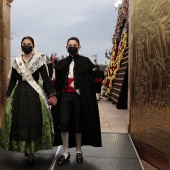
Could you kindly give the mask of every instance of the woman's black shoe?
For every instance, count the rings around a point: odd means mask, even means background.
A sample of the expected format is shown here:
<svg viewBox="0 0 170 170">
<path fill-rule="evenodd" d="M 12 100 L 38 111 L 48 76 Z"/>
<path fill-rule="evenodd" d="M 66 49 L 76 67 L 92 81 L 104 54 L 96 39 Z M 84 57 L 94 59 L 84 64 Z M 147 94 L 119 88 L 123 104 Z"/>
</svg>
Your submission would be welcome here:
<svg viewBox="0 0 170 170">
<path fill-rule="evenodd" d="M 67 157 L 66 159 L 64 155 L 61 155 L 61 158 L 60 156 L 57 162 L 57 165 L 60 166 L 64 164 L 65 164 L 66 161 L 70 159 L 70 152 Z"/>
<path fill-rule="evenodd" d="M 83 156 L 82 151 L 81 153 L 77 153 L 76 157 L 76 161 L 79 163 L 82 163 L 83 161 Z"/>
<path fill-rule="evenodd" d="M 34 154 L 30 156 L 28 153 L 28 156 L 26 160 L 29 165 L 30 163 L 30 165 L 34 163 Z"/>
<path fill-rule="evenodd" d="M 28 157 L 28 153 L 25 153 L 25 157 Z"/>
<path fill-rule="evenodd" d="M 28 159 L 26 160 L 29 165 L 30 163 L 30 165 L 34 163 L 34 159 Z"/>
</svg>

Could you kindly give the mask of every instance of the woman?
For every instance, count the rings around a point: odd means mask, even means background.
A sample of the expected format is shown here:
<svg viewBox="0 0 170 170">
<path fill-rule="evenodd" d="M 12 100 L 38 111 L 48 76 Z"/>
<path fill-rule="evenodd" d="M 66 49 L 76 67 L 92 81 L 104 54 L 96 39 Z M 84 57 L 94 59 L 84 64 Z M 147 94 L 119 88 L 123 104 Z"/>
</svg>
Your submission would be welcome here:
<svg viewBox="0 0 170 170">
<path fill-rule="evenodd" d="M 8 88 L 6 93 L 7 103 L 5 108 L 2 122 L 2 126 L 0 130 L 0 134 L 1 138 L 0 145 L 3 149 L 12 151 L 17 152 L 25 153 L 28 162 L 31 163 L 34 161 L 34 152 L 39 150 L 50 149 L 53 147 L 53 136 L 52 123 L 51 118 L 49 113 L 48 104 L 49 103 L 55 105 L 57 101 L 55 95 L 55 91 L 52 87 L 46 68 L 45 62 L 43 58 L 40 53 L 35 51 L 34 41 L 32 37 L 27 36 L 23 38 L 21 42 L 22 54 L 15 58 L 12 66 L 10 80 Z M 49 97 L 48 102 L 41 87 L 38 83 L 41 76 L 48 91 Z"/>
</svg>

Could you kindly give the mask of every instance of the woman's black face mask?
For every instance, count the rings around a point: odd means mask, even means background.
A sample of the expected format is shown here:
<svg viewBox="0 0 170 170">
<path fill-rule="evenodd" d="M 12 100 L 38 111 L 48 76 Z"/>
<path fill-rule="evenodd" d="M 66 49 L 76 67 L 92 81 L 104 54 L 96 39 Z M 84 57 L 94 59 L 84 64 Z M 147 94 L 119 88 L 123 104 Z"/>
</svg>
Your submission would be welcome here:
<svg viewBox="0 0 170 170">
<path fill-rule="evenodd" d="M 33 48 L 33 47 L 28 45 L 24 45 L 23 47 L 22 45 L 22 51 L 26 54 L 28 54 L 32 52 Z"/>
</svg>

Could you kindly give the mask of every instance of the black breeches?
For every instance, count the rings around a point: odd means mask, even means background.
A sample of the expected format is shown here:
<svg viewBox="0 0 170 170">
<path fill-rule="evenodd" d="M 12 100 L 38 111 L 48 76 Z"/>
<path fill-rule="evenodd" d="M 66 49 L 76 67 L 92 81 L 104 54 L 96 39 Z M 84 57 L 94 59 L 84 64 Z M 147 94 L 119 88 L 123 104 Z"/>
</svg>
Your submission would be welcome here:
<svg viewBox="0 0 170 170">
<path fill-rule="evenodd" d="M 82 129 L 82 113 L 81 104 L 80 95 L 79 95 L 76 93 L 62 92 L 60 106 L 60 128 L 61 132 L 69 132 L 70 128 L 73 129 L 74 129 L 75 133 L 81 133 Z"/>
<path fill-rule="evenodd" d="M 96 82 L 94 83 L 95 85 L 95 92 L 97 93 L 101 93 L 101 90 L 102 82 Z"/>
</svg>

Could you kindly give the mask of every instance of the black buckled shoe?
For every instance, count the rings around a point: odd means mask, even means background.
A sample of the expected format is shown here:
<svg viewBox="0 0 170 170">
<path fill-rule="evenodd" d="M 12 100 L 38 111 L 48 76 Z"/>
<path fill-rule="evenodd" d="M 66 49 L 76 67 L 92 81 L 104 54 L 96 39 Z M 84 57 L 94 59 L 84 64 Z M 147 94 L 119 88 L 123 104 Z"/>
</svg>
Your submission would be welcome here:
<svg viewBox="0 0 170 170">
<path fill-rule="evenodd" d="M 77 153 L 76 156 L 76 160 L 78 163 L 82 163 L 83 161 L 83 156 L 82 151 L 81 153 Z"/>
<path fill-rule="evenodd" d="M 60 156 L 57 162 L 57 165 L 60 166 L 64 164 L 65 164 L 66 161 L 70 159 L 70 152 L 67 157 L 66 159 L 64 155 L 62 155 Z"/>
</svg>

